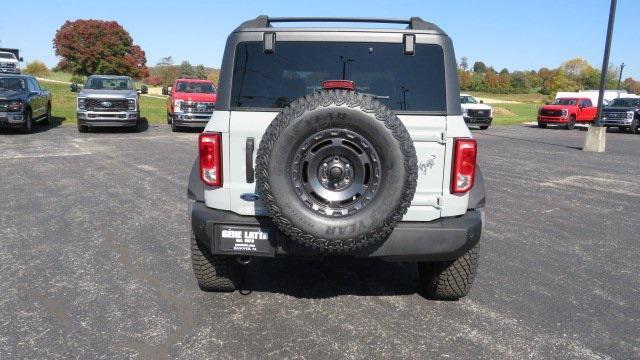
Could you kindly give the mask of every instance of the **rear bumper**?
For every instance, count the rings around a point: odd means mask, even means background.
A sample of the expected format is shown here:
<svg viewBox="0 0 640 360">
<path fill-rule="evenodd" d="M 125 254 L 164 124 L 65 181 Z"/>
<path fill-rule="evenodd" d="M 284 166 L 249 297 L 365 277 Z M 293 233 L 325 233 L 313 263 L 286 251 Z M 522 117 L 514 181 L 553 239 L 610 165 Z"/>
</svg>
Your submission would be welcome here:
<svg viewBox="0 0 640 360">
<path fill-rule="evenodd" d="M 444 218 L 429 222 L 400 222 L 386 241 L 379 247 L 347 254 L 354 257 L 361 257 L 380 258 L 390 261 L 444 261 L 456 259 L 473 246 L 479 241 L 484 220 L 482 210 L 471 210 L 459 217 Z M 222 251 L 216 241 L 216 225 L 254 226 L 271 232 L 275 235 L 269 239 L 271 252 L 258 256 L 322 256 L 326 254 L 303 247 L 292 241 L 278 230 L 268 217 L 242 216 L 229 211 L 217 210 L 206 207 L 203 202 L 190 201 L 190 212 L 193 231 L 197 238 L 206 246 L 212 254 L 225 255 L 239 255 Z"/>
<path fill-rule="evenodd" d="M 85 111 L 81 112 L 77 112 L 77 123 L 84 126 L 99 127 L 129 127 L 136 126 L 140 117 L 139 112 L 135 111 L 109 112 L 102 112 Z"/>
</svg>

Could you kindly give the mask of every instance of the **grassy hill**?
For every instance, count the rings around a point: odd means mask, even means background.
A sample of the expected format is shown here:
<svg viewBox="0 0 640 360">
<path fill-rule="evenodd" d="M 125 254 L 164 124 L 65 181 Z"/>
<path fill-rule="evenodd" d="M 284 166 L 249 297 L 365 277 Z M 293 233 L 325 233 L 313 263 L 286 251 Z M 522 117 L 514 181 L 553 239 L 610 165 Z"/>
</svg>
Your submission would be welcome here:
<svg viewBox="0 0 640 360">
<path fill-rule="evenodd" d="M 71 92 L 67 84 L 43 80 L 39 80 L 42 87 L 50 90 L 52 94 L 52 115 L 60 120 L 62 124 L 76 124 L 76 94 Z M 159 124 L 166 123 L 166 100 L 162 99 L 145 96 L 140 96 L 140 102 L 141 116 L 146 118 L 149 124 Z M 64 81 L 68 81 L 68 79 L 60 77 L 54 80 Z"/>
<path fill-rule="evenodd" d="M 520 124 L 526 122 L 536 121 L 538 109 L 544 102 L 546 96 L 538 93 L 520 94 L 499 94 L 476 92 L 470 92 L 471 95 L 477 98 L 484 99 L 486 103 L 494 108 L 494 119 L 492 125 L 505 125 Z"/>
</svg>

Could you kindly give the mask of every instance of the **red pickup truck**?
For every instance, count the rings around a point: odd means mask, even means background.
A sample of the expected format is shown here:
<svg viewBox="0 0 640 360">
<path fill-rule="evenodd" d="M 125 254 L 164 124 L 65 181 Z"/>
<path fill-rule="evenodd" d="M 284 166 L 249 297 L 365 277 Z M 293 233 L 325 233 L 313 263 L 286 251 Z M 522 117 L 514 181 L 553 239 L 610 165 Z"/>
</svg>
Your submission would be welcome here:
<svg viewBox="0 0 640 360">
<path fill-rule="evenodd" d="M 551 104 L 543 106 L 539 110 L 537 119 L 539 128 L 545 128 L 548 124 L 557 125 L 562 125 L 569 130 L 573 129 L 577 122 L 590 123 L 594 121 L 597 114 L 597 108 L 593 106 L 591 99 L 587 98 L 556 98 Z"/>
<path fill-rule="evenodd" d="M 177 79 L 171 88 L 163 88 L 163 94 L 168 95 L 167 104 L 167 122 L 172 125 L 172 131 L 177 131 L 181 128 L 185 127 L 198 128 L 204 128 L 214 112 L 217 96 L 217 90 L 211 81 L 207 80 L 187 79 Z"/>
</svg>

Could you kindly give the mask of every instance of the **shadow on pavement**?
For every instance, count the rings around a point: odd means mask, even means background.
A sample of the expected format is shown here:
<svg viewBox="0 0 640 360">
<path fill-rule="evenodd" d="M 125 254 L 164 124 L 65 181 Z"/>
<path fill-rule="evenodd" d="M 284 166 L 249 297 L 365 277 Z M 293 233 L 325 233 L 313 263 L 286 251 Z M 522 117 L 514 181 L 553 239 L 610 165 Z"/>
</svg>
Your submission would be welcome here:
<svg viewBox="0 0 640 360">
<path fill-rule="evenodd" d="M 45 123 L 44 120 L 38 121 L 36 125 L 33 128 L 33 133 L 31 134 L 24 133 L 21 128 L 0 127 L 0 135 L 10 134 L 25 135 L 29 135 L 46 132 L 47 131 L 60 126 L 65 119 L 66 118 L 60 117 L 52 116 L 49 123 Z"/>
<path fill-rule="evenodd" d="M 418 283 L 417 270 L 415 264 L 387 262 L 375 259 L 358 259 L 338 257 L 315 260 L 310 260 L 289 258 L 269 259 L 256 259 L 250 264 L 244 281 L 240 288 L 240 294 L 249 295 L 253 292 L 263 292 L 278 293 L 300 298 L 310 299 L 329 298 L 343 295 L 376 296 L 402 295 L 415 294 L 418 290 Z"/>
<path fill-rule="evenodd" d="M 143 117 L 141 119 L 141 126 L 139 130 L 133 130 L 136 128 L 130 127 L 89 127 L 89 132 L 96 133 L 129 133 L 134 132 L 141 133 L 146 132 L 149 128 L 149 124 L 147 118 Z"/>
</svg>

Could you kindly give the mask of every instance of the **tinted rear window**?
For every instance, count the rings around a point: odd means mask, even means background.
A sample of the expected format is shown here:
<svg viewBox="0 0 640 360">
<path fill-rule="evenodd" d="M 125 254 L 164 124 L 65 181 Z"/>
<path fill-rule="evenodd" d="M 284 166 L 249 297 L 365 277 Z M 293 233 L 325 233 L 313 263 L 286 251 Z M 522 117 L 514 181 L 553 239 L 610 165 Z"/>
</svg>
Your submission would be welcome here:
<svg viewBox="0 0 640 360">
<path fill-rule="evenodd" d="M 403 54 L 404 44 L 379 43 L 307 42 L 277 42 L 274 54 L 263 53 L 263 42 L 242 42 L 236 48 L 231 99 L 231 106 L 237 108 L 281 108 L 292 101 L 309 93 L 319 90 L 324 80 L 348 79 L 355 82 L 357 91 L 374 95 L 393 110 L 446 112 L 446 99 L 443 49 L 437 45 L 418 44 L 414 56 L 408 56 Z"/>
</svg>

